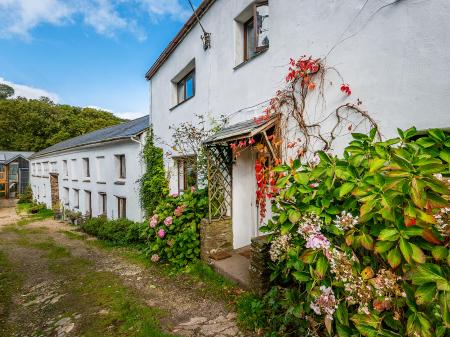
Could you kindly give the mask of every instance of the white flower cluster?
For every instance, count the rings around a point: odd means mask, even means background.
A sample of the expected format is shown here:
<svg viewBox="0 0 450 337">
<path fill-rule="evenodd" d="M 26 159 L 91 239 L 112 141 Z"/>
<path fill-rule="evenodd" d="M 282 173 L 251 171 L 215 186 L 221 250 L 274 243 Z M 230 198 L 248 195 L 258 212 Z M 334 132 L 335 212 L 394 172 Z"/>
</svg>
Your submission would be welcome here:
<svg viewBox="0 0 450 337">
<path fill-rule="evenodd" d="M 442 208 L 438 213 L 434 215 L 435 220 L 436 218 L 436 222 L 435 226 L 436 228 L 443 237 L 446 237 L 450 235 L 450 208 Z"/>
<path fill-rule="evenodd" d="M 311 213 L 303 216 L 299 223 L 298 233 L 306 240 L 306 248 L 316 249 L 320 249 L 329 250 L 331 245 L 330 241 L 321 233 L 321 229 L 323 222 L 320 217 L 315 214 Z"/>
<path fill-rule="evenodd" d="M 359 217 L 357 216 L 353 216 L 351 212 L 342 211 L 341 215 L 336 217 L 337 218 L 333 221 L 338 229 L 345 231 L 349 230 L 355 227 L 359 222 Z"/>
<path fill-rule="evenodd" d="M 318 315 L 325 314 L 329 320 L 333 320 L 333 315 L 337 308 L 337 302 L 333 291 L 331 287 L 320 286 L 321 295 L 314 300 L 314 301 L 310 303 L 310 308 Z"/>
<path fill-rule="evenodd" d="M 272 241 L 269 253 L 272 261 L 275 262 L 279 261 L 284 253 L 288 250 L 291 245 L 290 243 L 291 241 L 291 237 L 290 233 L 285 235 L 281 235 L 277 237 Z"/>
</svg>

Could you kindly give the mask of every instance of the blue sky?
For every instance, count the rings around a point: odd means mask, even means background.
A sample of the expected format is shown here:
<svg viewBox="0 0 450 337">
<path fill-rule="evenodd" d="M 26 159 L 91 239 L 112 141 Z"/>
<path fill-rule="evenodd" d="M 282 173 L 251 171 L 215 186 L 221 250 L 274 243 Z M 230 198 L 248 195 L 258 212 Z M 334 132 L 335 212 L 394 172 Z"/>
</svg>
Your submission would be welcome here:
<svg viewBox="0 0 450 337">
<path fill-rule="evenodd" d="M 47 95 L 59 103 L 80 106 L 93 106 L 109 110 L 122 117 L 133 118 L 146 114 L 148 110 L 148 86 L 144 76 L 147 70 L 183 24 L 192 12 L 186 0 L 0 0 L 0 81 L 12 85 L 18 94 L 32 98 Z M 193 0 L 194 6 L 198 6 L 201 0 Z"/>
</svg>

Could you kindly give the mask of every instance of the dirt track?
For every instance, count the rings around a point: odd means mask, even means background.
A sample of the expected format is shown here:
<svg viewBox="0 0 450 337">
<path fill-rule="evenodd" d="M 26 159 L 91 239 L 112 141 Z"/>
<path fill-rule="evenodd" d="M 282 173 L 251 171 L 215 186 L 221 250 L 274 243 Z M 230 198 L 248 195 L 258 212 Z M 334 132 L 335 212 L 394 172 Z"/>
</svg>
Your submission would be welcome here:
<svg viewBox="0 0 450 337">
<path fill-rule="evenodd" d="M 15 224 L 20 218 L 11 206 L 0 210 L 0 250 L 7 267 L 0 268 L 0 281 L 10 279 L 10 303 L 0 303 L 0 336 L 166 336 L 170 335 L 193 336 L 239 336 L 234 313 L 228 311 L 226 304 L 206 294 L 202 283 L 185 276 L 174 277 L 164 274 L 158 267 L 147 266 L 124 257 L 125 251 L 104 248 L 79 233 L 71 226 L 52 220 L 47 220 L 21 225 Z"/>
</svg>

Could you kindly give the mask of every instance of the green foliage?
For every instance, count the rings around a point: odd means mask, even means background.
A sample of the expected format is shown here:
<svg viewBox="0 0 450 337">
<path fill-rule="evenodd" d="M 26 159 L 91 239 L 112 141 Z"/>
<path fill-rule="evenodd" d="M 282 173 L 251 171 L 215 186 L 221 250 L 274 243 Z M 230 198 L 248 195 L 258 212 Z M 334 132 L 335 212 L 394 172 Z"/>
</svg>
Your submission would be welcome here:
<svg viewBox="0 0 450 337">
<path fill-rule="evenodd" d="M 431 130 L 427 136 L 419 138 L 414 128 L 405 131 L 399 130 L 399 137 L 382 142 L 375 142 L 375 129 L 369 135 L 353 134 L 353 140 L 345 150 L 343 158 L 335 158 L 324 152 L 319 152 L 320 164 L 307 166 L 296 160 L 290 165 L 283 165 L 273 169 L 280 177 L 277 184 L 280 192 L 274 207 L 275 216 L 263 230 L 272 232 L 271 263 L 273 288 L 263 299 L 251 304 L 265 320 L 255 327 L 266 328 L 267 336 L 313 335 L 318 336 L 412 336 L 435 337 L 448 336 L 450 323 L 449 197 L 449 167 L 450 137 L 439 130 Z"/>
<path fill-rule="evenodd" d="M 8 98 L 14 95 L 15 91 L 12 87 L 3 83 L 0 83 L 0 100 Z"/>
<path fill-rule="evenodd" d="M 48 147 L 64 140 L 74 137 L 96 130 L 120 123 L 122 120 L 107 112 L 91 108 L 84 108 L 55 104 L 45 97 L 39 100 L 30 100 L 23 98 L 15 99 L 0 99 L 0 128 L 2 136 L 0 139 L 0 148 L 5 150 L 30 151 L 38 151 Z"/>
<path fill-rule="evenodd" d="M 147 235 L 149 246 L 146 251 L 149 256 L 151 255 L 154 262 L 160 261 L 167 262 L 176 267 L 183 267 L 189 263 L 198 259 L 200 255 L 200 237 L 199 232 L 201 220 L 206 217 L 208 207 L 207 194 L 206 190 L 200 190 L 195 192 L 189 191 L 177 197 L 170 196 L 163 200 L 157 208 L 147 228 Z"/>
<path fill-rule="evenodd" d="M 20 204 L 27 203 L 31 203 L 33 199 L 32 189 L 30 185 L 28 185 L 25 190 L 24 193 L 19 195 L 18 203 Z"/>
<path fill-rule="evenodd" d="M 100 239 L 107 241 L 116 245 L 120 245 L 124 246 L 129 245 L 141 245 L 145 244 L 145 234 L 146 224 L 134 222 L 126 219 L 108 220 L 104 217 L 90 218 L 84 222 L 82 222 L 80 226 L 83 231 Z"/>
<path fill-rule="evenodd" d="M 143 153 L 144 162 L 147 170 L 141 179 L 140 194 L 142 207 L 143 207 L 148 215 L 152 215 L 162 198 L 168 194 L 168 184 L 165 175 L 163 157 L 163 150 L 154 145 L 154 139 L 153 130 L 150 128 L 146 141 Z"/>
</svg>

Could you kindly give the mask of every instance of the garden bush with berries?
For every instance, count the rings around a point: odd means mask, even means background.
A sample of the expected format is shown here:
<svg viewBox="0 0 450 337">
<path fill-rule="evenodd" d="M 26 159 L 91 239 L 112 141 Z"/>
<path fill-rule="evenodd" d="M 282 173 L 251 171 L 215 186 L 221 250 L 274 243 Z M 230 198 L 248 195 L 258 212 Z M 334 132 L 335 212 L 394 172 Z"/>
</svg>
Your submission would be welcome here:
<svg viewBox="0 0 450 337">
<path fill-rule="evenodd" d="M 272 289 L 261 299 L 254 299 L 250 306 L 248 321 L 256 322 L 254 327 L 267 336 L 411 336 L 436 337 L 449 336 L 450 320 L 450 257 L 449 253 L 450 227 L 450 192 L 449 187 L 450 137 L 440 130 L 432 130 L 426 135 L 419 135 L 413 128 L 403 132 L 399 129 L 399 137 L 382 142 L 375 141 L 376 129 L 372 130 L 369 135 L 355 133 L 342 158 L 334 157 L 324 152 L 319 152 L 320 162 L 304 164 L 299 160 L 275 168 L 279 193 L 274 202 L 275 216 L 263 230 L 271 233 L 270 261 Z"/>
<path fill-rule="evenodd" d="M 154 214 L 150 219 L 146 230 L 146 234 L 148 242 L 146 252 L 151 258 L 152 262 L 168 262 L 175 267 L 183 267 L 200 257 L 200 224 L 202 219 L 207 217 L 208 207 L 207 191 L 193 189 L 178 196 L 169 196 L 162 200 L 156 209 Z"/>
</svg>

